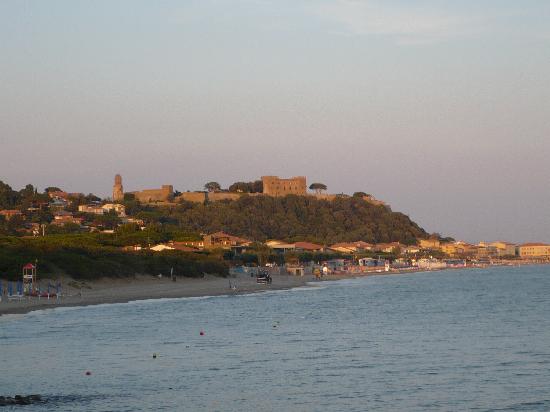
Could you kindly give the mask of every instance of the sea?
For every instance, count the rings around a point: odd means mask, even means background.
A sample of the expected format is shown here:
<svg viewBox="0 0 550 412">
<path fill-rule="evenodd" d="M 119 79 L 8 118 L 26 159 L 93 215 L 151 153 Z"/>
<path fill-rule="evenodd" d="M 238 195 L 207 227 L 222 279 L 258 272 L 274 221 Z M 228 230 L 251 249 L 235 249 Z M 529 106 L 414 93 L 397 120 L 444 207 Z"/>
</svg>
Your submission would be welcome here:
<svg viewBox="0 0 550 412">
<path fill-rule="evenodd" d="M 154 300 L 73 308 L 59 308 L 0 318 L 0 395 L 41 394 L 44 402 L 32 405 L 4 407 L 0 410 L 47 411 L 550 411 L 550 265 L 457 270 L 378 276 L 315 283 L 299 288 L 244 295 Z"/>
</svg>

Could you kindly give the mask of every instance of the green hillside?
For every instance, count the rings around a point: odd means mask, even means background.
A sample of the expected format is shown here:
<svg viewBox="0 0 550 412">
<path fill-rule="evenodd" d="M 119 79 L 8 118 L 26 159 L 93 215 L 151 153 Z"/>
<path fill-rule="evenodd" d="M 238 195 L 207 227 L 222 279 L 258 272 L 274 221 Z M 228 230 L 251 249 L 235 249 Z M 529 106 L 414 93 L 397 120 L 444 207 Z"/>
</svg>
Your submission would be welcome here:
<svg viewBox="0 0 550 412">
<path fill-rule="evenodd" d="M 290 195 L 285 197 L 253 196 L 244 196 L 235 201 L 226 201 L 203 204 L 184 202 L 173 208 L 158 208 L 153 212 L 143 212 L 144 217 L 176 225 L 185 232 L 200 232 L 209 233 L 221 230 L 258 241 L 264 241 L 268 239 L 281 239 L 291 241 L 309 241 L 325 244 L 347 241 L 361 240 L 373 243 L 397 241 L 407 244 L 415 243 L 415 239 L 429 236 L 426 232 L 404 214 L 392 211 L 388 207 L 373 205 L 357 197 L 341 197 L 333 201 L 321 200 L 311 197 Z"/>
</svg>

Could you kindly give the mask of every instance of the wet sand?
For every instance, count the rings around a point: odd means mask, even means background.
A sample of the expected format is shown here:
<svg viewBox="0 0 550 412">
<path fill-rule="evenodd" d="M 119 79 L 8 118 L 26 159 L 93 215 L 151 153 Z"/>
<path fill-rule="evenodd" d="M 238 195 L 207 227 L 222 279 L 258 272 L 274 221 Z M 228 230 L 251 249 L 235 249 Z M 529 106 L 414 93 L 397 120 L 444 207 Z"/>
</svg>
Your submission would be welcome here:
<svg viewBox="0 0 550 412">
<path fill-rule="evenodd" d="M 32 297 L 25 297 L 20 300 L 9 300 L 3 295 L 0 304 L 0 316 L 10 314 L 23 314 L 33 311 L 59 307 L 82 306 L 113 303 L 122 303 L 139 300 L 227 295 L 236 294 L 256 293 L 271 290 L 281 290 L 304 286 L 309 282 L 318 282 L 313 275 L 298 276 L 288 275 L 272 275 L 273 283 L 269 285 L 258 284 L 255 277 L 249 275 L 241 274 L 236 277 L 225 278 L 208 275 L 202 278 L 193 278 L 179 277 L 176 282 L 167 277 L 140 276 L 128 279 L 118 279 L 106 278 L 91 282 L 77 282 L 69 278 L 61 279 L 63 286 L 63 296 L 59 299 L 53 298 L 49 299 Z M 330 281 L 368 276 L 393 275 L 426 271 L 425 270 L 394 270 L 387 272 L 378 272 L 333 274 L 323 277 L 320 281 Z M 237 286 L 236 290 L 230 289 L 230 282 Z M 44 284 L 48 284 L 48 279 L 43 279 Z"/>
<path fill-rule="evenodd" d="M 257 283 L 255 278 L 248 275 L 240 275 L 234 278 L 222 278 L 208 275 L 203 278 L 185 278 L 181 277 L 175 282 L 167 278 L 158 278 L 150 276 L 142 276 L 130 279 L 102 279 L 98 281 L 80 283 L 67 279 L 63 279 L 63 295 L 60 299 L 50 298 L 25 297 L 20 300 L 8 300 L 7 296 L 2 296 L 2 302 L 0 302 L 0 315 L 11 314 L 21 314 L 36 310 L 68 306 L 83 306 L 110 303 L 121 303 L 138 300 L 152 299 L 209 296 L 250 293 L 272 290 L 286 289 L 303 286 L 310 281 L 314 281 L 313 276 L 307 276 L 273 275 L 273 284 L 267 285 Z M 236 290 L 230 289 L 230 282 L 237 286 Z M 340 279 L 344 276 L 337 276 L 330 279 Z"/>
</svg>

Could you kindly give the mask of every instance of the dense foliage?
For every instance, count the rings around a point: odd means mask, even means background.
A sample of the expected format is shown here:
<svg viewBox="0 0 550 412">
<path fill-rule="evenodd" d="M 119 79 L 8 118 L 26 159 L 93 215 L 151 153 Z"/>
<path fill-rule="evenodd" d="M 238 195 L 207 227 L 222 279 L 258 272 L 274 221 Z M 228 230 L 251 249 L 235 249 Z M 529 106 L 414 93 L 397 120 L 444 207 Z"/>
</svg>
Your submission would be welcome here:
<svg viewBox="0 0 550 412">
<path fill-rule="evenodd" d="M 260 180 L 250 182 L 236 182 L 229 186 L 228 191 L 230 192 L 253 193 L 263 193 L 263 182 Z"/>
<path fill-rule="evenodd" d="M 15 280 L 20 278 L 22 265 L 30 262 L 38 264 L 40 276 L 53 277 L 60 275 L 69 275 L 75 279 L 96 279 L 102 277 L 126 277 L 141 274 L 155 275 L 160 274 L 168 275 L 172 267 L 175 274 L 180 276 L 199 277 L 205 273 L 221 275 L 227 275 L 229 266 L 218 256 L 211 256 L 207 254 L 188 253 L 173 251 L 158 253 L 149 251 L 137 252 L 124 252 L 120 248 L 107 246 L 99 237 L 90 235 L 57 235 L 41 238 L 22 238 L 8 237 L 0 238 L 0 278 Z"/>
<path fill-rule="evenodd" d="M 373 205 L 357 197 L 340 197 L 332 201 L 322 200 L 311 197 L 289 195 L 285 197 L 253 196 L 244 196 L 235 201 L 224 201 L 205 204 L 182 202 L 179 206 L 171 208 L 159 208 L 154 213 L 166 223 L 171 223 L 188 232 L 199 232 L 210 233 L 221 230 L 258 241 L 269 239 L 282 239 L 290 241 L 310 241 L 323 244 L 330 244 L 338 242 L 362 240 L 373 243 L 397 241 L 407 244 L 414 244 L 417 238 L 427 237 L 427 233 L 404 214 L 395 212 L 384 206 Z"/>
</svg>

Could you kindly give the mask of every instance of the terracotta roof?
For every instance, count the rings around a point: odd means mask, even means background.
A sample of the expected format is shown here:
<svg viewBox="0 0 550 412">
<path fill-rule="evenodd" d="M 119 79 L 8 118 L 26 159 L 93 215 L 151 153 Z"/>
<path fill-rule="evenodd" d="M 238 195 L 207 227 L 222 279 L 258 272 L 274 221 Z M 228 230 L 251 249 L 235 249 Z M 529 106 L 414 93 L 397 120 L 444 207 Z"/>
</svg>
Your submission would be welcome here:
<svg viewBox="0 0 550 412">
<path fill-rule="evenodd" d="M 550 245 L 543 243 L 527 243 L 520 245 L 520 247 L 524 247 L 541 246 L 550 246 Z"/>
<path fill-rule="evenodd" d="M 308 242 L 297 242 L 294 244 L 295 248 L 296 248 L 308 250 L 318 250 L 323 248 L 323 246 L 321 245 L 316 244 Z"/>
<path fill-rule="evenodd" d="M 210 235 L 212 238 L 228 238 L 232 241 L 239 243 L 250 243 L 253 241 L 243 238 L 242 238 L 228 234 L 222 231 L 220 231 L 214 233 Z"/>
<path fill-rule="evenodd" d="M 188 247 L 190 246 L 186 245 L 186 242 L 172 242 L 168 244 L 170 245 L 168 246 L 172 247 L 177 250 L 187 252 L 195 252 L 199 250 L 193 247 Z"/>
</svg>

